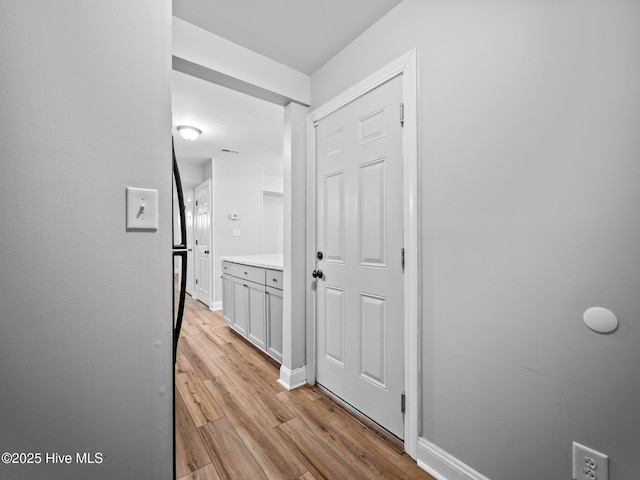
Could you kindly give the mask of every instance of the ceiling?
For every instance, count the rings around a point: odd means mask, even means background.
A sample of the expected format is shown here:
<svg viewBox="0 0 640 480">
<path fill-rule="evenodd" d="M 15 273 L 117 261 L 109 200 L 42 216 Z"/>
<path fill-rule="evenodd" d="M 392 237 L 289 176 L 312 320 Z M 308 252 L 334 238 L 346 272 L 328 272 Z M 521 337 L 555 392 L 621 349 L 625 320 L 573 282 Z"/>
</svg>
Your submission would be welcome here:
<svg viewBox="0 0 640 480">
<path fill-rule="evenodd" d="M 173 0 L 173 14 L 181 19 L 309 75 L 315 71 L 402 0 Z M 231 155 L 238 159 L 259 155 L 265 162 L 266 171 L 277 160 L 282 161 L 284 112 L 283 107 L 174 71 L 172 78 L 172 107 L 176 155 L 180 163 L 203 165 L 213 158 Z M 175 128 L 179 125 L 193 125 L 203 132 L 198 140 L 190 142 L 179 137 Z M 221 152 L 224 147 L 241 152 L 237 154 Z"/>
<path fill-rule="evenodd" d="M 177 71 L 172 71 L 172 111 L 176 156 L 181 163 L 204 165 L 213 157 L 256 158 L 261 159 L 267 169 L 282 161 L 284 118 L 284 107 L 243 94 Z M 198 128 L 203 132 L 196 141 L 188 141 L 181 138 L 177 132 L 178 125 L 190 125 Z M 239 153 L 223 152 L 222 149 L 230 149 Z"/>
<path fill-rule="evenodd" d="M 311 74 L 397 5 L 402 0 L 173 0 L 173 14 L 190 23 L 306 74 Z"/>
</svg>

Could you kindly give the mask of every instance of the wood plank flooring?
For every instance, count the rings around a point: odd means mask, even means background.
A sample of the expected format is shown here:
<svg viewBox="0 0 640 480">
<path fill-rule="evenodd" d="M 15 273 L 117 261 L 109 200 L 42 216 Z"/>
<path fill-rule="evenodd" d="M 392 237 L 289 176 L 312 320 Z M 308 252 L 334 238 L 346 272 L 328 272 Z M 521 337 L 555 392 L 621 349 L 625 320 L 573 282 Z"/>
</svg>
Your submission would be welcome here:
<svg viewBox="0 0 640 480">
<path fill-rule="evenodd" d="M 316 388 L 306 386 L 289 392 L 277 383 L 279 366 L 231 330 L 220 317 L 220 312 L 213 312 L 187 295 L 183 324 L 176 364 L 176 475 L 179 480 L 212 480 L 267 479 L 271 480 L 376 479 L 435 480 L 420 468 L 409 456 L 400 453 Z"/>
</svg>

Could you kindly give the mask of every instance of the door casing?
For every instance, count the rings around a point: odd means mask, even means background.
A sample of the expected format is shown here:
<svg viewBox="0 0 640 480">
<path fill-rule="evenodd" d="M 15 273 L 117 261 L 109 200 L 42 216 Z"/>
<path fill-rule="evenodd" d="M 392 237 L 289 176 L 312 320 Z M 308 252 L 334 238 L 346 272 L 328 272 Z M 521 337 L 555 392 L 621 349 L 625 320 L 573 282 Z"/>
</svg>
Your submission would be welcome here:
<svg viewBox="0 0 640 480">
<path fill-rule="evenodd" d="M 405 267 L 404 312 L 404 358 L 405 396 L 404 438 L 405 450 L 412 458 L 416 459 L 420 418 L 419 364 L 420 360 L 419 294 L 420 252 L 419 248 L 418 139 L 417 50 L 413 49 L 307 115 L 307 213 L 307 260 L 306 267 L 308 280 L 315 267 L 316 205 L 315 176 L 315 140 L 314 123 L 397 75 L 402 75 L 402 100 L 404 107 L 404 126 L 402 135 L 403 167 L 404 171 L 403 190 Z M 316 294 L 314 288 L 307 288 L 307 382 L 314 385 L 316 378 Z"/>
</svg>

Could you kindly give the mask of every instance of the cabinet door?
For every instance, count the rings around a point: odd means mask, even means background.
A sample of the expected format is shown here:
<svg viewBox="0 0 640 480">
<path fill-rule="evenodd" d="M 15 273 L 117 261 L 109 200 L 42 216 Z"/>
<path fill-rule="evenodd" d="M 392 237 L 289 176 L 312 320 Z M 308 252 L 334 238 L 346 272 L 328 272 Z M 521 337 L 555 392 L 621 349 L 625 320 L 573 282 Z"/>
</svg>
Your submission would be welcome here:
<svg viewBox="0 0 640 480">
<path fill-rule="evenodd" d="M 233 303 L 234 323 L 230 325 L 242 335 L 246 337 L 248 330 L 249 308 L 248 295 L 247 291 L 248 287 L 245 282 L 238 278 L 232 277 L 233 295 Z"/>
<path fill-rule="evenodd" d="M 227 274 L 221 275 L 222 283 L 223 313 L 223 318 L 229 325 L 233 325 L 234 321 L 234 296 L 233 277 Z"/>
<path fill-rule="evenodd" d="M 251 282 L 246 282 L 245 284 L 248 297 L 248 310 L 249 314 L 248 333 L 248 339 L 254 344 L 262 350 L 266 350 L 266 327 L 265 304 L 265 286 Z"/>
<path fill-rule="evenodd" d="M 266 287 L 267 317 L 267 352 L 275 359 L 281 363 L 282 359 L 283 331 L 282 327 L 283 321 L 283 294 L 282 290 Z"/>
</svg>

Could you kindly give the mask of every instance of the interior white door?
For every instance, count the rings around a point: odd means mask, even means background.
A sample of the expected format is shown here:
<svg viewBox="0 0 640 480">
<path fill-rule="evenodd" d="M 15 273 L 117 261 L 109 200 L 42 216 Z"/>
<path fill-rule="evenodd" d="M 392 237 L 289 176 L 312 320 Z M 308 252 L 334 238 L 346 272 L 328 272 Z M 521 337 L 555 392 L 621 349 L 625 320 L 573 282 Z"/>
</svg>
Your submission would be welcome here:
<svg viewBox="0 0 640 480">
<path fill-rule="evenodd" d="M 211 224 L 210 191 L 210 182 L 206 181 L 195 188 L 195 193 L 196 204 L 195 209 L 195 255 L 196 259 L 195 264 L 195 298 L 208 305 L 211 303 L 211 280 L 212 276 L 211 253 Z"/>
<path fill-rule="evenodd" d="M 317 363 L 317 382 L 397 436 L 403 439 L 403 417 L 401 399 L 404 389 L 403 296 L 403 253 L 402 127 L 400 121 L 402 94 L 402 80 L 399 75 L 320 120 L 315 128 L 316 148 L 316 246 L 322 257 L 316 264 L 322 274 L 316 279 Z"/>
</svg>

